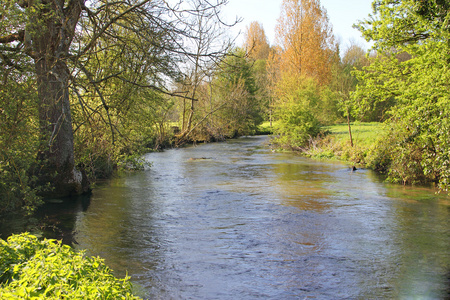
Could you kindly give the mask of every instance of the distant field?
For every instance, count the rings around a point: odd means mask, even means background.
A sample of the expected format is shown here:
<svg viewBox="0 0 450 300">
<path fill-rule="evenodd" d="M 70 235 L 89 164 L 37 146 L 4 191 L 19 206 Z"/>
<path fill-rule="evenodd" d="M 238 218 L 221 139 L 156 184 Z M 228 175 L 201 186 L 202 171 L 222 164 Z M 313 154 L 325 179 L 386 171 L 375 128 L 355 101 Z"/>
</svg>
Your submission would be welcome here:
<svg viewBox="0 0 450 300">
<path fill-rule="evenodd" d="M 361 146 L 369 145 L 375 142 L 384 131 L 384 124 L 375 122 L 367 123 L 356 122 L 351 124 L 351 129 L 353 140 L 354 142 L 358 142 Z M 338 140 L 349 140 L 348 125 L 346 124 L 336 124 L 338 125 L 326 126 L 322 127 L 326 130 L 330 131 L 332 136 L 333 136 Z"/>
</svg>

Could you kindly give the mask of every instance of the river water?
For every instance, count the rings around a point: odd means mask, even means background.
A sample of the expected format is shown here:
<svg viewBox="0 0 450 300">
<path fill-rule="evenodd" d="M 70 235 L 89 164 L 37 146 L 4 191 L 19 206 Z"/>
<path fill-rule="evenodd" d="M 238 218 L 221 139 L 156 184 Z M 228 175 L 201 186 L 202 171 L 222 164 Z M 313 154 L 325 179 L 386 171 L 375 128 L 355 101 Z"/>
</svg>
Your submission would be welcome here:
<svg viewBox="0 0 450 300">
<path fill-rule="evenodd" d="M 151 299 L 445 299 L 449 297 L 450 269 L 450 202 L 448 197 L 436 195 L 431 189 L 388 185 L 369 170 L 351 171 L 348 166 L 338 162 L 316 161 L 287 153 L 273 153 L 268 146 L 269 137 L 248 137 L 224 142 L 147 154 L 144 158 L 153 164 L 150 169 L 110 181 L 97 187 L 86 205 L 70 209 L 67 214 L 73 217 L 73 230 L 70 235 L 78 249 L 87 249 L 88 254 L 102 256 L 119 277 L 129 274 L 139 296 Z"/>
</svg>

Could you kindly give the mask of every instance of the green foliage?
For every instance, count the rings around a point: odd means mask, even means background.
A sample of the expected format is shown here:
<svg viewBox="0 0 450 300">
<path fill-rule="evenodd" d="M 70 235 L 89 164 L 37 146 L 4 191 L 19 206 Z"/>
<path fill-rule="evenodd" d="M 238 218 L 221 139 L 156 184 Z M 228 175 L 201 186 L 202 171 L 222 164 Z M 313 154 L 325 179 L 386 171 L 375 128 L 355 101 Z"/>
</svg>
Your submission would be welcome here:
<svg viewBox="0 0 450 300">
<path fill-rule="evenodd" d="M 199 102 L 200 109 L 198 117 L 204 116 L 213 110 L 214 114 L 201 130 L 211 132 L 218 138 L 223 137 L 230 138 L 238 136 L 253 134 L 257 132 L 257 127 L 263 120 L 263 111 L 261 99 L 258 95 L 259 88 L 256 81 L 256 72 L 250 60 L 245 55 L 244 49 L 236 48 L 220 63 L 219 70 L 213 80 L 211 90 L 206 85 L 201 88 L 203 96 Z"/>
<path fill-rule="evenodd" d="M 315 138 L 320 132 L 320 128 L 321 124 L 329 124 L 334 122 L 339 119 L 335 92 L 334 94 L 328 87 L 320 87 L 313 78 L 297 78 L 293 76 L 286 76 L 277 83 L 277 93 L 278 101 L 275 107 L 275 115 L 277 122 L 275 129 L 275 134 L 279 135 L 277 140 L 279 144 L 296 149 L 301 149 L 308 145 L 310 139 Z"/>
<path fill-rule="evenodd" d="M 264 122 L 258 126 L 258 134 L 266 135 L 273 134 L 274 132 L 274 123 L 270 124 L 272 123 L 269 121 L 265 121 L 267 122 Z"/>
<path fill-rule="evenodd" d="M 39 168 L 39 163 L 36 159 L 39 148 L 38 132 L 39 128 L 37 102 L 37 92 L 35 82 L 32 78 L 34 71 L 32 59 L 22 52 L 17 45 L 2 45 L 0 52 L 0 215 L 13 210 L 22 209 L 29 215 L 42 202 L 38 194 L 44 188 L 36 186 L 37 179 L 30 170 L 34 168 Z M 27 11 L 19 7 L 16 1 L 4 0 L 0 6 L 0 37 L 7 36 L 12 32 L 20 31 L 27 18 Z"/>
<path fill-rule="evenodd" d="M 398 89 L 407 85 L 405 74 L 409 73 L 406 66 L 410 63 L 400 63 L 394 52 L 387 55 L 380 55 L 370 60 L 370 65 L 365 67 L 361 70 L 355 70 L 354 73 L 357 77 L 359 83 L 356 90 L 353 94 L 353 101 L 352 106 L 353 114 L 358 121 L 383 121 L 388 119 L 391 108 L 397 104 Z"/>
<path fill-rule="evenodd" d="M 296 149 L 301 149 L 308 145 L 309 140 L 317 136 L 320 131 L 320 124 L 316 118 L 309 112 L 303 109 L 300 105 L 292 104 L 286 104 L 278 108 L 283 111 L 278 114 L 278 124 L 274 132 L 280 136 L 276 140 L 277 143 L 285 147 Z"/>
<path fill-rule="evenodd" d="M 365 50 L 358 46 L 359 45 L 352 44 L 344 51 L 342 59 L 337 62 L 333 65 L 332 72 L 333 75 L 330 87 L 335 93 L 337 97 L 337 107 L 344 117 L 347 117 L 347 121 L 350 122 L 350 119 L 354 110 L 358 110 L 360 106 L 353 107 L 353 102 L 350 95 L 354 92 L 358 83 L 358 80 L 354 74 L 353 71 L 361 69 L 367 62 Z"/>
<path fill-rule="evenodd" d="M 39 241 L 35 236 L 26 233 L 19 235 L 15 235 L 8 238 L 7 242 L 0 239 L 0 298 L 5 299 L 140 299 L 132 294 L 129 279 L 118 279 L 114 277 L 111 271 L 100 258 L 88 257 L 81 252 L 74 252 L 69 246 L 63 245 L 54 240 L 47 240 Z"/>
<path fill-rule="evenodd" d="M 36 91 L 33 82 L 24 76 L 6 68 L 0 70 L 4 78 L 3 83 L 0 87 L 0 214 L 16 209 L 23 208 L 27 213 L 31 213 L 41 201 L 37 194 L 41 188 L 35 186 L 36 179 L 33 175 L 29 173 L 30 168 L 36 165 L 36 158 L 39 144 L 37 130 L 38 132 L 38 126 L 36 118 Z"/>
<path fill-rule="evenodd" d="M 151 148 L 157 148 L 170 143 L 170 133 L 168 129 L 169 118 L 168 114 L 173 104 L 157 93 L 145 89 L 141 91 L 135 91 L 127 97 L 134 97 L 133 100 L 125 98 L 121 101 L 130 101 L 127 108 L 112 106 L 108 110 L 113 128 L 105 121 L 107 117 L 105 111 L 100 111 L 87 117 L 76 105 L 73 111 L 73 121 L 76 127 L 74 138 L 76 159 L 77 163 L 82 166 L 91 179 L 107 178 L 111 176 L 114 171 L 122 167 L 126 168 L 141 169 L 143 165 L 141 159 L 141 154 Z M 94 96 L 85 95 L 84 100 L 88 105 L 94 105 L 98 99 Z"/>
<path fill-rule="evenodd" d="M 311 100 L 308 96 L 310 96 L 307 91 L 300 91 L 300 93 L 284 102 L 278 105 L 276 109 L 276 114 L 277 124 L 275 128 L 275 134 L 279 135 L 275 142 L 285 147 L 288 147 L 296 149 L 300 149 L 308 144 L 309 140 L 317 136 L 320 131 L 320 124 L 317 118 L 305 106 L 303 102 Z"/>
<path fill-rule="evenodd" d="M 366 110 L 372 109 L 381 103 L 391 101 L 391 107 L 388 112 L 390 119 L 386 122 L 390 128 L 386 141 L 380 148 L 382 153 L 378 157 L 387 155 L 388 159 L 378 160 L 388 172 L 391 180 L 406 183 L 422 183 L 428 181 L 436 182 L 442 190 L 448 191 L 449 177 L 449 158 L 450 153 L 449 136 L 450 97 L 448 92 L 449 88 L 450 70 L 448 65 L 450 49 L 448 24 L 450 15 L 444 8 L 450 5 L 445 1 L 427 1 L 430 5 L 425 7 L 423 1 L 406 0 L 402 1 L 378 0 L 373 3 L 376 14 L 374 20 L 362 22 L 359 26 L 366 38 L 375 41 L 375 47 L 378 52 L 378 57 L 371 65 L 358 75 L 362 83 L 355 94 L 355 102 Z"/>
<path fill-rule="evenodd" d="M 246 59 L 244 50 L 240 48 L 237 48 L 232 51 L 222 63 L 221 70 L 219 77 L 223 82 L 225 86 L 230 87 L 237 85 L 241 82 L 243 83 L 246 91 L 253 97 L 256 93 L 258 88 L 257 87 L 255 81 L 254 71 L 250 62 Z"/>
</svg>

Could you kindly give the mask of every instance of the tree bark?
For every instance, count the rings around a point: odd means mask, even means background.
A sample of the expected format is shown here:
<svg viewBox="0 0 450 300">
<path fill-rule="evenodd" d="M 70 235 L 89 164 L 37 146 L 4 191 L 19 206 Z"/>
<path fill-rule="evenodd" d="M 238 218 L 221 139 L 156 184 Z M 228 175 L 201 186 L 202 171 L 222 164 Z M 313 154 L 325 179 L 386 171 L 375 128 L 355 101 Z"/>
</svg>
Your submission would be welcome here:
<svg viewBox="0 0 450 300">
<path fill-rule="evenodd" d="M 35 63 L 38 87 L 39 102 L 39 115 L 41 138 L 43 149 L 40 154 L 40 158 L 44 163 L 44 167 L 39 174 L 42 183 L 47 182 L 51 183 L 52 190 L 45 196 L 60 197 L 69 196 L 86 192 L 89 190 L 89 183 L 86 175 L 75 168 L 73 142 L 74 144 L 71 114 L 69 97 L 68 92 L 68 74 L 66 65 L 62 62 L 48 63 L 45 59 L 41 59 Z"/>
<path fill-rule="evenodd" d="M 43 196 L 61 197 L 84 193 L 89 190 L 89 183 L 85 174 L 75 168 L 74 151 L 74 142 L 68 85 L 69 81 L 69 71 L 65 62 L 74 33 L 75 27 L 81 12 L 81 1 L 72 1 L 65 11 L 65 24 L 56 13 L 57 7 L 53 7 L 53 12 L 49 13 L 50 17 L 44 18 L 46 24 L 32 30 L 33 49 L 38 88 L 39 106 L 39 117 L 42 148 L 38 157 L 44 163 L 38 174 L 41 183 L 50 183 L 51 191 L 46 192 Z M 63 5 L 64 1 L 58 4 Z M 44 16 L 45 10 L 41 14 Z"/>
</svg>

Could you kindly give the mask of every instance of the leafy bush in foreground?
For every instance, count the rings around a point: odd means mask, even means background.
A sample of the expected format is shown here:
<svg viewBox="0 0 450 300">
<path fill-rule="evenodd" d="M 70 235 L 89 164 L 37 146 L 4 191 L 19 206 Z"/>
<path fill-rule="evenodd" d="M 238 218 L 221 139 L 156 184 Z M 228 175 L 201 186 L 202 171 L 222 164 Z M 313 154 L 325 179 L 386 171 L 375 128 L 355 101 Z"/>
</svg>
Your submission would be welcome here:
<svg viewBox="0 0 450 300">
<path fill-rule="evenodd" d="M 13 235 L 5 241 L 0 238 L 0 299 L 140 299 L 131 293 L 131 284 L 127 279 L 117 279 L 112 274 L 112 270 L 108 268 L 100 258 L 84 256 L 84 252 L 76 252 L 66 245 L 62 245 L 55 240 L 38 240 L 35 236 L 26 233 L 18 235 Z"/>
</svg>

